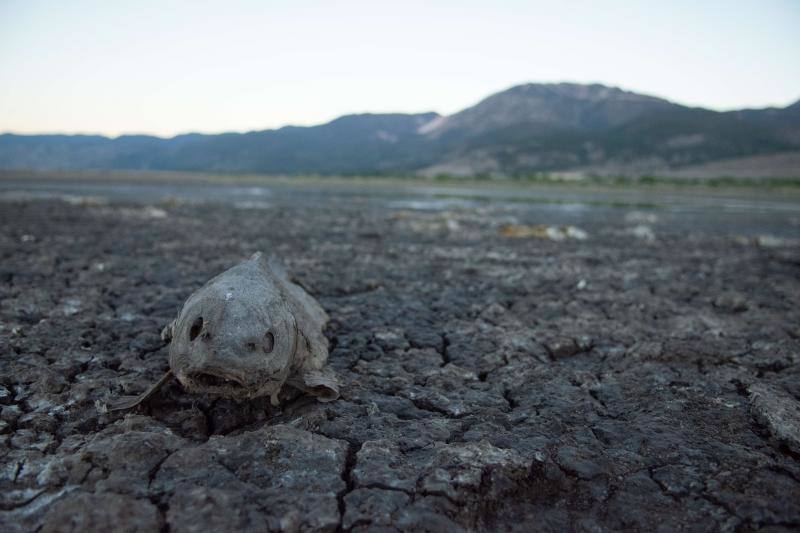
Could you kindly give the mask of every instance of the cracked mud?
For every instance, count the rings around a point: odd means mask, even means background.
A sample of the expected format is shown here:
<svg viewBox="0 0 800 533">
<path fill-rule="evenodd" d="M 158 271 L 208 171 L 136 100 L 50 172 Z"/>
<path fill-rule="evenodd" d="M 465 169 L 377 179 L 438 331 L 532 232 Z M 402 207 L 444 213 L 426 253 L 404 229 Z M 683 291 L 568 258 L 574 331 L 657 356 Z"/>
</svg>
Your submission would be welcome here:
<svg viewBox="0 0 800 533">
<path fill-rule="evenodd" d="M 585 240 L 508 236 L 503 226 L 527 223 L 512 210 L 491 205 L 440 212 L 372 208 L 357 201 L 313 208 L 166 203 L 153 206 L 32 200 L 3 202 L 0 214 L 0 353 L 0 528 L 4 531 L 170 531 L 611 530 L 776 531 L 800 528 L 800 252 L 791 244 L 769 247 L 719 231 L 673 232 L 653 221 L 646 233 L 623 217 L 595 216 Z M 278 408 L 263 399 L 243 403 L 188 393 L 173 382 L 133 413 L 103 414 L 96 402 L 143 391 L 167 369 L 167 351 L 158 335 L 193 289 L 258 249 L 280 256 L 329 313 L 330 364 L 343 379 L 342 399 L 325 405 L 298 394 L 286 394 Z"/>
</svg>

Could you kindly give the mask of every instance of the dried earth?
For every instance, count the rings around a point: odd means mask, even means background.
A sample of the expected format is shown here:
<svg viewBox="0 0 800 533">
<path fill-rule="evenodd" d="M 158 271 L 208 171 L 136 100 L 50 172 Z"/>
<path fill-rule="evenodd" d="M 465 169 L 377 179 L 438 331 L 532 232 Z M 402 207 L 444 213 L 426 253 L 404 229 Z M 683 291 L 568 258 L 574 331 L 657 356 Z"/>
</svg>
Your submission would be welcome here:
<svg viewBox="0 0 800 533">
<path fill-rule="evenodd" d="M 658 213 L 601 210 L 581 223 L 589 238 L 574 233 L 514 230 L 522 224 L 547 223 L 547 213 L 490 204 L 440 211 L 388 209 L 357 198 L 309 207 L 261 203 L 115 203 L 73 199 L 3 201 L 0 210 L 0 528 L 4 531 L 391 531 L 792 530 L 800 525 L 800 248 L 793 241 L 738 237 L 718 228 L 674 231 L 659 222 Z M 263 399 L 242 403 L 188 393 L 174 382 L 133 413 L 105 414 L 100 407 L 109 398 L 141 392 L 167 369 L 167 355 L 159 333 L 188 295 L 206 280 L 258 250 L 279 255 L 329 313 L 330 364 L 345 381 L 341 400 L 325 404 L 288 392 L 279 408 Z"/>
</svg>

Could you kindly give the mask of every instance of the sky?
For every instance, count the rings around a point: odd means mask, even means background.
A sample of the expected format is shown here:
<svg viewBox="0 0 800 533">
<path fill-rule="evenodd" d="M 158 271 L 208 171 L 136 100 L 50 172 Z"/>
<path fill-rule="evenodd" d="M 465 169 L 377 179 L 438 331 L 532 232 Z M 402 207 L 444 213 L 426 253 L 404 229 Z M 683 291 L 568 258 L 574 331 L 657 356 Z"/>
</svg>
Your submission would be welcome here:
<svg viewBox="0 0 800 533">
<path fill-rule="evenodd" d="M 380 1 L 250 0 L 202 1 L 0 0 L 0 132 L 34 133 L 151 134 L 166 136 L 189 132 L 246 131 L 326 122 L 344 114 L 367 112 L 437 112 L 449 115 L 513 85 L 529 82 L 595 82 L 662 97 L 688 105 L 723 110 L 746 107 L 784 106 L 800 99 L 800 0 L 683 1 L 478 1 L 463 0 L 384 2 Z"/>
</svg>

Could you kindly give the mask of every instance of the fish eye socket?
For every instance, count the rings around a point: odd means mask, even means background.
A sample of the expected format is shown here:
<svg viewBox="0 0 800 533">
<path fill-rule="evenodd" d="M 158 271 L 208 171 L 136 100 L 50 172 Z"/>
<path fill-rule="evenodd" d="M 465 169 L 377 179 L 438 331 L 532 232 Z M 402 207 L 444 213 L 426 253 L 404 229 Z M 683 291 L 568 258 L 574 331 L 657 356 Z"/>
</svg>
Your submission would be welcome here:
<svg viewBox="0 0 800 533">
<path fill-rule="evenodd" d="M 189 337 L 190 341 L 194 341 L 200 333 L 202 329 L 204 322 L 202 317 L 198 316 L 192 324 L 189 333 Z"/>
<path fill-rule="evenodd" d="M 267 332 L 264 336 L 264 341 L 263 345 L 265 353 L 269 354 L 273 351 L 274 347 L 275 339 L 273 333 Z"/>
</svg>

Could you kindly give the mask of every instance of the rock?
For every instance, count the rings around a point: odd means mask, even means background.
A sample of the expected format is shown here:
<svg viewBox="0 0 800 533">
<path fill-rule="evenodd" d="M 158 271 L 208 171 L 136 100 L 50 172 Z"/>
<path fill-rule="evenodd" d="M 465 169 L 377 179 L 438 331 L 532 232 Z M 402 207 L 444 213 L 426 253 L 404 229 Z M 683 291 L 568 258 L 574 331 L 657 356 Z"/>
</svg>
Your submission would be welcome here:
<svg viewBox="0 0 800 533">
<path fill-rule="evenodd" d="M 347 494 L 344 499 L 346 509 L 342 522 L 342 527 L 346 530 L 358 526 L 390 526 L 394 524 L 401 509 L 405 508 L 410 501 L 410 497 L 405 493 L 393 490 L 373 489 L 356 489 Z"/>
<path fill-rule="evenodd" d="M 753 384 L 748 389 L 750 396 L 750 406 L 753 417 L 761 424 L 765 426 L 774 440 L 779 444 L 786 445 L 793 453 L 800 454 L 800 403 L 785 392 L 774 387 L 762 384 Z"/>
<path fill-rule="evenodd" d="M 628 229 L 627 231 L 634 237 L 641 240 L 652 243 L 656 241 L 656 235 L 652 227 L 643 224 L 639 224 Z"/>
<path fill-rule="evenodd" d="M 561 241 L 569 239 L 580 240 L 586 240 L 589 236 L 587 232 L 580 228 L 573 226 L 561 226 L 539 225 L 535 226 L 513 225 L 505 225 L 500 228 L 500 235 L 507 237 L 518 238 L 536 238 L 555 241 Z"/>
<path fill-rule="evenodd" d="M 128 348 L 133 351 L 143 355 L 156 351 L 163 347 L 165 343 L 161 338 L 159 332 L 155 331 L 143 331 L 133 338 L 129 344 Z"/>
<path fill-rule="evenodd" d="M 653 478 L 662 488 L 666 493 L 676 496 L 685 496 L 696 493 L 700 493 L 704 487 L 699 469 L 691 466 L 677 465 L 668 465 L 666 466 L 653 469 Z"/>
<path fill-rule="evenodd" d="M 496 447 L 486 441 L 443 445 L 438 445 L 433 449 L 434 454 L 425 474 L 420 478 L 420 485 L 424 491 L 433 494 L 442 494 L 455 501 L 465 499 L 474 494 L 478 497 L 497 497 L 502 494 L 491 494 L 490 487 L 482 487 L 488 472 L 501 472 L 508 478 L 526 478 L 531 461 L 517 452 Z M 513 482 L 509 485 L 513 488 L 517 484 Z"/>
<path fill-rule="evenodd" d="M 62 373 L 58 373 L 51 370 L 47 369 L 42 371 L 42 375 L 36 383 L 36 387 L 38 391 L 44 394 L 58 394 L 69 388 L 69 383 Z"/>
<path fill-rule="evenodd" d="M 224 515 L 235 523 L 252 524 L 256 530 L 265 520 L 284 529 L 305 530 L 334 530 L 340 521 L 337 497 L 346 487 L 342 478 L 348 446 L 344 443 L 286 425 L 273 425 L 235 437 L 215 436 L 200 446 L 180 448 L 161 463 L 152 485 L 157 491 L 181 495 L 176 497 L 181 504 L 168 517 L 169 527 L 179 527 L 182 522 L 197 523 L 196 513 L 212 513 L 215 508 L 222 509 L 236 498 L 233 509 L 227 509 Z M 213 492 L 198 489 L 213 487 Z"/>
<path fill-rule="evenodd" d="M 264 531 L 275 529 L 292 530 L 292 527 L 279 527 L 291 525 L 287 522 L 270 521 L 255 503 L 243 502 L 240 494 L 234 491 L 227 491 L 211 487 L 193 486 L 176 491 L 170 499 L 166 517 L 166 521 L 171 532 L 197 533 L 207 531 Z"/>
<path fill-rule="evenodd" d="M 754 243 L 758 246 L 766 248 L 771 248 L 782 247 L 794 244 L 792 241 L 779 237 L 772 235 L 760 235 L 754 238 Z"/>
<path fill-rule="evenodd" d="M 565 337 L 558 337 L 545 342 L 545 346 L 553 359 L 559 359 L 569 357 L 578 354 L 585 349 L 574 339 Z"/>
<path fill-rule="evenodd" d="M 729 312 L 742 312 L 748 309 L 747 299 L 742 294 L 730 291 L 716 296 L 713 301 L 714 307 Z"/>
<path fill-rule="evenodd" d="M 460 525 L 450 517 L 457 514 L 457 507 L 442 496 L 427 496 L 416 500 L 408 506 L 401 510 L 393 527 L 401 531 L 437 532 L 442 531 L 457 533 L 468 531 L 465 527 Z"/>
<path fill-rule="evenodd" d="M 625 221 L 632 224 L 653 224 L 657 222 L 658 218 L 657 214 L 649 212 L 637 211 L 631 211 L 625 214 Z"/>
<path fill-rule="evenodd" d="M 410 344 L 403 334 L 402 330 L 393 329 L 388 330 L 383 330 L 375 332 L 374 335 L 375 339 L 383 351 L 400 350 L 405 350 L 409 348 Z"/>
<path fill-rule="evenodd" d="M 22 413 L 21 408 L 17 405 L 5 405 L 0 408 L 0 419 L 10 424 L 15 424 L 18 419 Z"/>
<path fill-rule="evenodd" d="M 396 444 L 386 441 L 368 441 L 363 443 L 357 454 L 356 465 L 352 473 L 356 486 L 368 488 L 381 488 L 411 492 L 416 485 L 417 478 L 415 470 L 409 466 L 399 464 L 395 461 L 400 455 L 400 451 Z"/>
<path fill-rule="evenodd" d="M 566 238 L 578 240 L 584 240 L 588 239 L 589 235 L 586 231 L 580 228 L 573 226 L 566 226 L 561 228 L 562 232 Z"/>
<path fill-rule="evenodd" d="M 81 463 L 89 463 L 96 473 L 104 472 L 103 476 L 89 483 L 96 490 L 109 491 L 141 498 L 148 494 L 152 474 L 156 472 L 164 460 L 176 450 L 184 446 L 186 441 L 158 422 L 144 416 L 128 415 L 126 418 L 98 433 L 95 438 L 70 457 L 70 468 L 82 469 Z"/>
<path fill-rule="evenodd" d="M 63 301 L 62 307 L 62 312 L 65 316 L 70 317 L 80 312 L 82 303 L 81 299 L 77 298 L 68 298 Z"/>
<path fill-rule="evenodd" d="M 137 532 L 148 531 L 160 531 L 163 523 L 157 507 L 148 501 L 114 493 L 104 493 L 94 494 L 79 492 L 68 495 L 51 506 L 44 518 L 43 533 L 101 531 Z"/>
<path fill-rule="evenodd" d="M 596 460 L 594 456 L 589 450 L 585 450 L 572 446 L 564 446 L 559 449 L 556 456 L 556 461 L 559 466 L 570 474 L 585 480 L 590 480 L 607 472 L 607 468 L 601 463 Z"/>
</svg>

